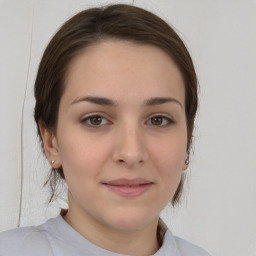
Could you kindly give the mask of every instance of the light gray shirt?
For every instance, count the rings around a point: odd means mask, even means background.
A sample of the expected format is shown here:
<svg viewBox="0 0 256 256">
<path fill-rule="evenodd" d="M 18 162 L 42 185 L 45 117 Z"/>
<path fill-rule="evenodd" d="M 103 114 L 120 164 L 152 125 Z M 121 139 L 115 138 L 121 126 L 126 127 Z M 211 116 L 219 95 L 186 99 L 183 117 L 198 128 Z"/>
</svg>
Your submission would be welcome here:
<svg viewBox="0 0 256 256">
<path fill-rule="evenodd" d="M 45 223 L 39 226 L 35 226 L 25 227 L 7 231 L 0 233 L 0 256 L 77 256 L 126 256 L 112 252 L 111 252 L 97 246 L 86 239 L 76 231 L 60 216 L 49 220 Z M 162 246 L 153 256 L 211 256 L 202 249 L 180 238 L 173 236 L 170 230 L 167 229 L 164 233 L 163 242 Z"/>
</svg>

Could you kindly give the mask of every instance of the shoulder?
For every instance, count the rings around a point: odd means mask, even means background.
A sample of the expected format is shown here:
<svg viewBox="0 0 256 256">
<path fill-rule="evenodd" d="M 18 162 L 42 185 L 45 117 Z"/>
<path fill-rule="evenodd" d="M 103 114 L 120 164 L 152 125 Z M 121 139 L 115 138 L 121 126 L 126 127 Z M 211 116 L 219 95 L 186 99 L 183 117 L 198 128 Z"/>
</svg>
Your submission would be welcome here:
<svg viewBox="0 0 256 256">
<path fill-rule="evenodd" d="M 208 253 L 203 249 L 198 246 L 191 243 L 183 239 L 173 235 L 170 229 L 166 226 L 164 222 L 163 222 L 160 218 L 159 223 L 160 235 L 162 232 L 163 236 L 163 244 L 159 252 L 156 256 L 168 255 L 183 256 L 210 256 L 210 254 Z"/>
<path fill-rule="evenodd" d="M 174 236 L 175 241 L 177 248 L 178 252 L 179 251 L 181 256 L 210 256 L 210 254 L 200 247 L 189 242 L 181 238 Z"/>
<path fill-rule="evenodd" d="M 47 255 L 52 255 L 50 243 L 47 234 L 46 230 L 44 229 L 44 225 L 39 226 L 35 226 L 19 228 L 2 232 L 0 234 L 0 255 L 3 256 L 7 255 L 10 256 L 18 255 L 22 256 L 24 255 L 28 256 L 33 255 Z"/>
</svg>

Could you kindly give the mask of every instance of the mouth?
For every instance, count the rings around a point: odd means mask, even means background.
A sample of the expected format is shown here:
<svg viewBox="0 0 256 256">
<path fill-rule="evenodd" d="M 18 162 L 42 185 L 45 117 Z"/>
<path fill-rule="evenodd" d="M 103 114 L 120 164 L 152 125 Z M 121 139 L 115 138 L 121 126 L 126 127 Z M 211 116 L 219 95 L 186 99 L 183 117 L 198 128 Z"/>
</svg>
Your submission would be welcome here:
<svg viewBox="0 0 256 256">
<path fill-rule="evenodd" d="M 140 179 L 121 179 L 113 180 L 108 182 L 102 183 L 105 186 L 113 192 L 118 195 L 124 197 L 137 197 L 142 195 L 148 191 L 153 184 L 154 183 L 148 180 L 139 178 Z"/>
</svg>

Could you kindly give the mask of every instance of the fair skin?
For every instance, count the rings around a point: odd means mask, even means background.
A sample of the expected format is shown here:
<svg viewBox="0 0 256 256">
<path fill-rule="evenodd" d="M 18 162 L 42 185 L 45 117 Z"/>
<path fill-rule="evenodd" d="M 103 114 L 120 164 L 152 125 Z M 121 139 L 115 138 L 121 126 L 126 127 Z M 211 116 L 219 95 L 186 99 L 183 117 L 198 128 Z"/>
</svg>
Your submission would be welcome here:
<svg viewBox="0 0 256 256">
<path fill-rule="evenodd" d="M 42 125 L 40 125 L 45 151 L 49 162 L 54 159 L 53 167 L 58 168 L 62 166 L 68 187 L 69 211 L 63 218 L 83 236 L 98 246 L 117 253 L 133 255 L 149 255 L 155 253 L 159 248 L 156 233 L 159 213 L 173 197 L 181 178 L 181 171 L 186 169 L 185 160 L 187 156 L 187 133 L 185 111 L 185 92 L 183 80 L 180 71 L 168 55 L 158 48 L 148 45 L 137 45 L 130 42 L 109 40 L 92 45 L 72 60 L 67 75 L 65 89 L 60 102 L 56 133 L 52 133 Z"/>
</svg>

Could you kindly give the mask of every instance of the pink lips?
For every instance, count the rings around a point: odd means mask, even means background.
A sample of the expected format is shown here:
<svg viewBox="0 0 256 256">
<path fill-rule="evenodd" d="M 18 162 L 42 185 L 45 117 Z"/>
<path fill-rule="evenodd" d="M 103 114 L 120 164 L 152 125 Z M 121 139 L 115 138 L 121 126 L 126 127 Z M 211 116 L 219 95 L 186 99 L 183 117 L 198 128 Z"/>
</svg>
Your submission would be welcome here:
<svg viewBox="0 0 256 256">
<path fill-rule="evenodd" d="M 145 193 L 153 184 L 152 182 L 145 179 L 138 178 L 139 179 L 121 179 L 113 180 L 102 184 L 104 184 L 104 185 L 115 193 L 121 196 L 126 197 L 136 197 L 141 195 Z"/>
</svg>

